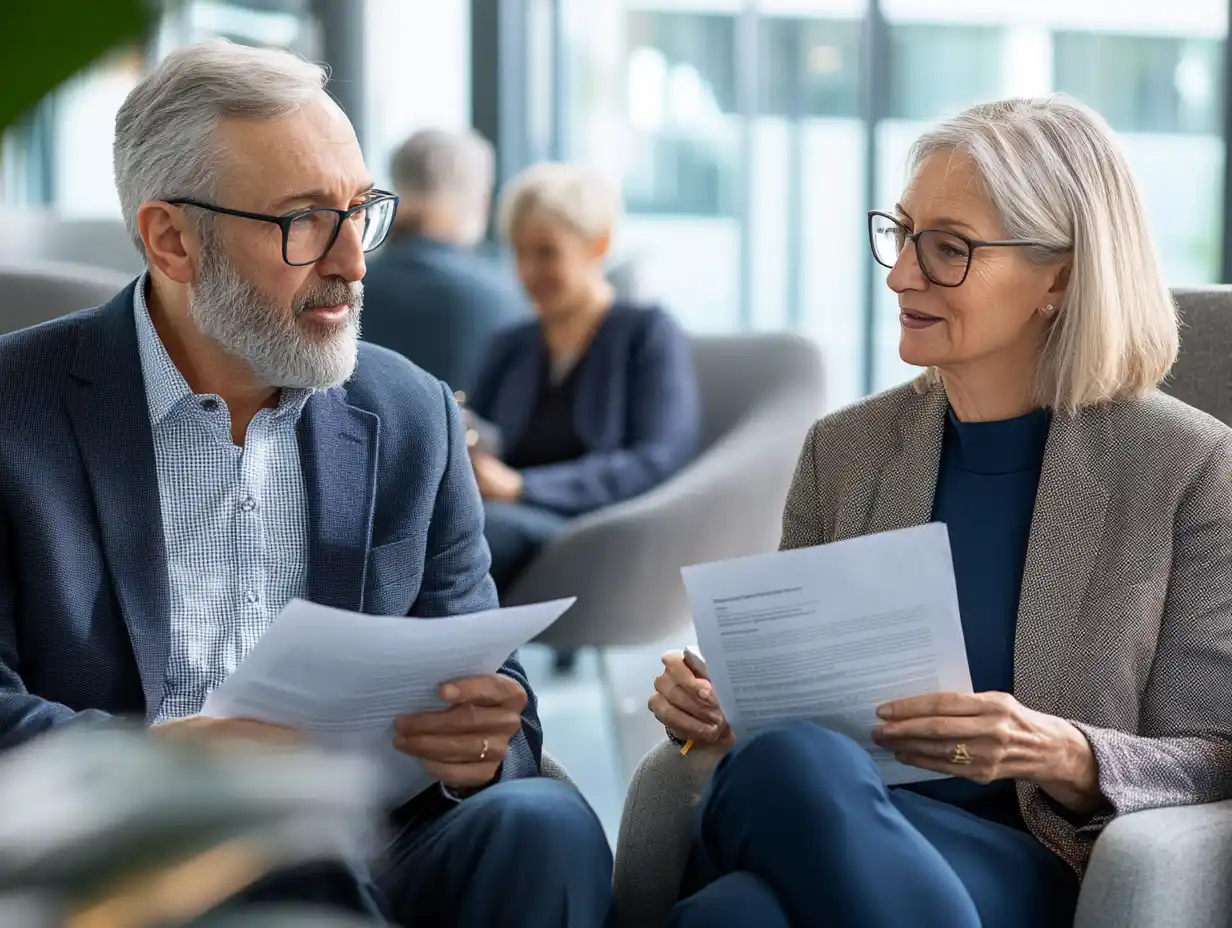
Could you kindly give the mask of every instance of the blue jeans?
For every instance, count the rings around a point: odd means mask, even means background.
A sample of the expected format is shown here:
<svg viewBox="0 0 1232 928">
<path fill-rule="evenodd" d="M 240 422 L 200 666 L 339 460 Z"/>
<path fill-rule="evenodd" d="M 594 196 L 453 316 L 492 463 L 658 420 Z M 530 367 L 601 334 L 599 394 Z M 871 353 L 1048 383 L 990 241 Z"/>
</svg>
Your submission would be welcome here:
<svg viewBox="0 0 1232 928">
<path fill-rule="evenodd" d="M 711 870 L 709 883 L 674 907 L 670 924 L 679 928 L 757 925 L 761 928 L 802 928 L 856 925 L 874 928 L 1045 928 L 1072 924 L 1079 884 L 1073 870 L 1027 832 L 975 816 L 960 808 L 905 790 L 887 789 L 869 755 L 850 739 L 809 723 L 792 723 L 763 731 L 736 746 L 718 767 L 700 810 L 697 850 Z"/>
<path fill-rule="evenodd" d="M 246 904 L 272 902 L 308 903 L 369 915 L 377 926 L 388 922 L 411 928 L 603 928 L 611 906 L 612 855 L 598 819 L 576 789 L 551 779 L 537 778 L 500 783 L 457 804 L 432 821 L 408 828 L 393 841 L 373 881 L 362 867 L 340 864 L 322 864 L 281 873 L 257 885 L 238 901 Z"/>
</svg>

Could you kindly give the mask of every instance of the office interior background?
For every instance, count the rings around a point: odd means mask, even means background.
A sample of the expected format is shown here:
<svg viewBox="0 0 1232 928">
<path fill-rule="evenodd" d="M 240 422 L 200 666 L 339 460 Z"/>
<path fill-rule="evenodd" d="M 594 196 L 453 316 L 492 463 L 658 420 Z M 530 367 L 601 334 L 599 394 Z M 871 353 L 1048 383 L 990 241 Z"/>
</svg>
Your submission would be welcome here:
<svg viewBox="0 0 1232 928">
<path fill-rule="evenodd" d="M 1217 282 L 1232 278 L 1232 233 L 1226 175 L 1229 94 L 1226 86 L 1229 0 L 1035 0 L 603 0 L 185 0 L 168 4 L 148 44 L 116 50 L 41 102 L 0 148 L 0 206 L 46 208 L 67 219 L 119 220 L 110 156 L 114 116 L 125 95 L 153 62 L 177 46 L 217 34 L 245 43 L 287 47 L 332 66 L 334 92 L 353 119 L 378 184 L 387 184 L 391 150 L 415 128 L 475 126 L 497 145 L 500 182 L 538 159 L 571 160 L 597 165 L 621 180 L 627 212 L 614 246 L 617 260 L 631 268 L 638 295 L 662 302 L 693 333 L 793 330 L 818 343 L 825 356 L 825 403 L 831 409 L 911 376 L 897 356 L 897 316 L 893 297 L 868 252 L 865 211 L 892 206 L 902 186 L 907 148 L 922 127 L 978 101 L 1067 91 L 1101 112 L 1120 133 L 1143 190 L 1171 286 Z M 659 735 L 644 709 L 660 646 L 598 660 L 590 654 L 569 678 L 550 680 L 550 656 L 531 655 L 550 749 L 565 763 L 595 805 L 614 839 L 625 779 L 640 755 Z"/>
</svg>

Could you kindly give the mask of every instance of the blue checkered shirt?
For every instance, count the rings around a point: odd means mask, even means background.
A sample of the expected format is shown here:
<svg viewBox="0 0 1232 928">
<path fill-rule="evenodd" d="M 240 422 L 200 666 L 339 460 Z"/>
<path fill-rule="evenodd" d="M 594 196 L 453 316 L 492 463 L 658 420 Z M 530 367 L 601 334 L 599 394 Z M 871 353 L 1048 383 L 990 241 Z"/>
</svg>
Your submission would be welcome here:
<svg viewBox="0 0 1232 928">
<path fill-rule="evenodd" d="M 231 673 L 289 600 L 306 594 L 308 521 L 296 426 L 311 390 L 283 390 L 277 408 L 259 410 L 249 426 L 242 449 L 233 443 L 228 408 L 218 395 L 195 395 L 171 360 L 150 319 L 145 299 L 146 277 L 135 289 L 134 309 L 140 357 L 152 429 L 171 594 L 169 622 L 170 648 L 164 692 L 156 723 L 198 713 L 209 693 Z"/>
</svg>

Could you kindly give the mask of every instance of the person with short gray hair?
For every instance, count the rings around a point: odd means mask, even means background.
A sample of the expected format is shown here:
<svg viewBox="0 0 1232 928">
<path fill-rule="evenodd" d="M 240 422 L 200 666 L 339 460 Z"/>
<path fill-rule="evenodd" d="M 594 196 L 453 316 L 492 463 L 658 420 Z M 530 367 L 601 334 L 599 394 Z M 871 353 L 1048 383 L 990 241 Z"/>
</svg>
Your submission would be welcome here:
<svg viewBox="0 0 1232 928">
<path fill-rule="evenodd" d="M 398 352 L 460 392 L 472 389 L 480 360 L 489 339 L 504 326 L 527 315 L 528 309 L 510 276 L 472 252 L 483 237 L 488 223 L 495 168 L 493 146 L 476 132 L 427 129 L 412 134 L 394 153 L 389 164 L 395 190 L 401 198 L 397 221 L 391 240 L 371 267 L 366 282 L 365 339 Z"/>
<path fill-rule="evenodd" d="M 694 673 L 680 651 L 666 653 L 648 705 L 673 739 L 725 754 L 697 817 L 697 859 L 708 861 L 674 911 L 672 925 L 684 926 L 841 924 L 1016 928 L 1073 924 L 1079 888 L 1097 836 L 1117 815 L 1232 798 L 1232 722 L 1226 690 L 1232 662 L 1232 428 L 1158 391 L 1178 352 L 1178 323 L 1135 180 L 1117 137 L 1098 114 L 1068 97 L 1058 96 L 979 104 L 925 131 L 911 151 L 907 183 L 896 203 L 869 213 L 868 242 L 899 302 L 899 355 L 924 374 L 820 420 L 807 437 L 783 513 L 782 549 L 806 548 L 933 521 L 945 523 L 973 692 L 928 692 L 932 682 L 904 666 L 901 691 L 877 693 L 876 708 L 827 728 L 803 706 L 794 720 L 734 736 L 708 682 Z M 917 769 L 915 781 L 888 788 L 878 770 L 883 759 Z M 817 701 L 826 701 L 825 682 L 809 682 Z"/>
<path fill-rule="evenodd" d="M 206 701 L 295 598 L 357 612 L 441 621 L 498 606 L 461 414 L 448 387 L 391 351 L 358 341 L 367 254 L 381 245 L 396 219 L 398 195 L 375 188 L 347 115 L 327 93 L 324 69 L 284 51 L 249 48 L 219 40 L 176 49 L 132 90 L 116 119 L 115 172 L 125 220 L 148 269 L 108 304 L 0 338 L 6 389 L 0 397 L 0 432 L 23 438 L 0 447 L 0 748 L 9 748 L 65 726 L 123 715 L 145 720 L 152 738 L 298 743 L 302 733 L 257 720 L 203 716 Z M 395 795 L 395 840 L 378 862 L 325 863 L 269 876 L 244 893 L 246 902 L 302 901 L 347 908 L 411 927 L 439 923 L 591 926 L 604 923 L 610 900 L 611 853 L 601 827 L 576 789 L 542 777 L 542 730 L 526 673 L 513 655 L 495 673 L 442 682 L 439 711 L 389 715 L 390 750 L 411 757 L 436 783 L 414 795 Z"/>
<path fill-rule="evenodd" d="M 693 460 L 701 440 L 701 396 L 689 338 L 663 306 L 618 298 L 604 268 L 622 214 L 619 185 L 586 164 L 543 163 L 526 168 L 507 185 L 500 196 L 499 225 L 514 251 L 518 275 L 534 309 L 534 317 L 499 334 L 490 345 L 468 406 L 479 418 L 490 422 L 501 436 L 501 451 L 472 446 L 472 457 L 486 512 L 485 528 L 493 558 L 492 576 L 503 596 L 539 551 L 562 531 L 568 520 L 646 493 L 673 477 Z M 569 655 L 560 655 L 559 670 L 569 667 Z"/>
</svg>

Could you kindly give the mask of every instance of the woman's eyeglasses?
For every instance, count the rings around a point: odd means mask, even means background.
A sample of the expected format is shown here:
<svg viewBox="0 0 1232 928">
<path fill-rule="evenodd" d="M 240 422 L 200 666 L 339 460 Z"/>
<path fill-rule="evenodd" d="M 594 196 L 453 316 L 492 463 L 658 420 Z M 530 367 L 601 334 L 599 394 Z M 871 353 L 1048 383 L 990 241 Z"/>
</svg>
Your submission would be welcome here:
<svg viewBox="0 0 1232 928">
<path fill-rule="evenodd" d="M 914 243 L 918 262 L 924 276 L 935 285 L 946 287 L 958 287 L 966 280 L 974 251 L 983 247 L 1034 246 L 1048 247 L 1049 243 L 1037 240 L 1021 239 L 993 240 L 972 240 L 952 232 L 935 229 L 928 229 L 912 232 L 891 214 L 879 211 L 869 211 L 869 242 L 875 260 L 884 267 L 892 269 L 909 242 Z"/>
</svg>

